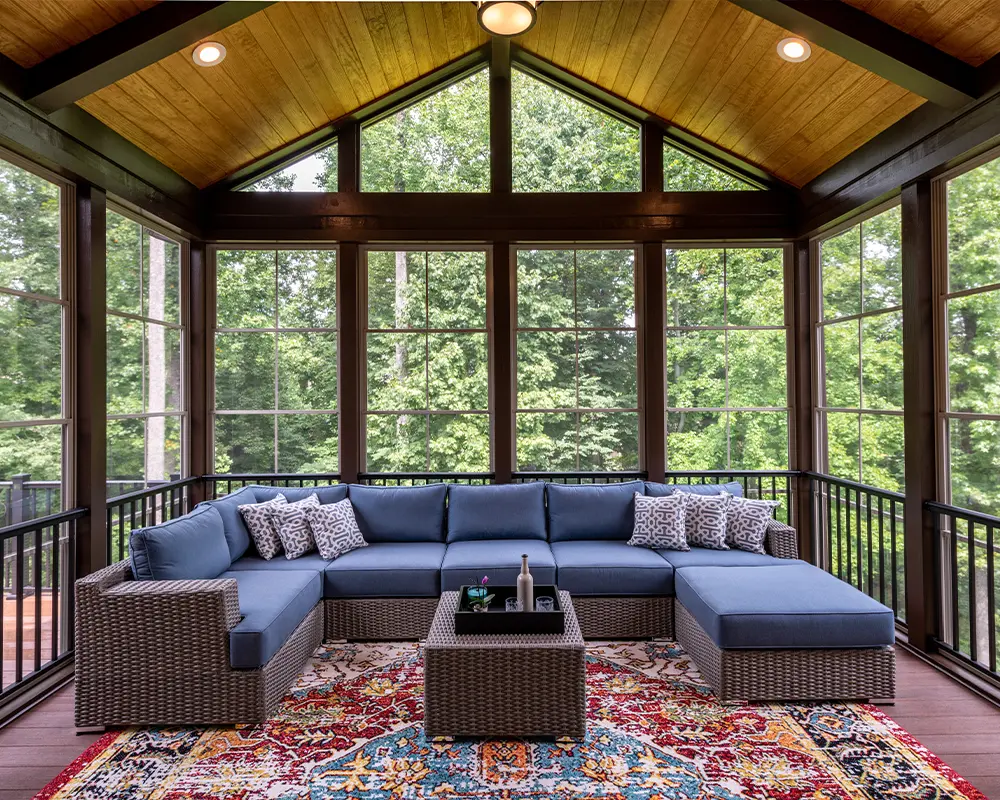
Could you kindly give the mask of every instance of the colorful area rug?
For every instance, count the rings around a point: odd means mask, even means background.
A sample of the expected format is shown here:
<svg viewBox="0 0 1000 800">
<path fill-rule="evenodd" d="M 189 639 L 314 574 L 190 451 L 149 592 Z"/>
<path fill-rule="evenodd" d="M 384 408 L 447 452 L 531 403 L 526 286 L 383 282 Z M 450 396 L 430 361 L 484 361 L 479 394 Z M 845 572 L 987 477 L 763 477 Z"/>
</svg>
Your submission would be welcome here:
<svg viewBox="0 0 1000 800">
<path fill-rule="evenodd" d="M 717 702 L 686 655 L 675 644 L 647 643 L 592 644 L 588 649 L 588 733 L 584 741 L 472 741 L 425 738 L 422 731 L 422 670 L 417 644 L 323 645 L 277 715 L 265 725 L 223 729 L 135 729 L 104 736 L 38 796 L 42 798 L 193 800 L 224 797 L 231 800 L 353 798 L 372 800 L 439 798 L 565 800 L 586 798 L 683 800 L 815 800 L 897 798 L 981 800 L 985 797 L 875 708 L 866 705 L 758 706 Z"/>
</svg>

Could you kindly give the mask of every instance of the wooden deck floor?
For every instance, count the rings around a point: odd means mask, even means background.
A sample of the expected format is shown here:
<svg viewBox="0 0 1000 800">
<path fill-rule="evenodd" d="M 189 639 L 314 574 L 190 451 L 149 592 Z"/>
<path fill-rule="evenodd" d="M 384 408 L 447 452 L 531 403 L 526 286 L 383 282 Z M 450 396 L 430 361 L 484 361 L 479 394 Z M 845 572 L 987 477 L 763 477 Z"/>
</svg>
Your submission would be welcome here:
<svg viewBox="0 0 1000 800">
<path fill-rule="evenodd" d="M 898 661 L 898 696 L 895 706 L 884 708 L 903 727 L 975 785 L 988 797 L 1000 800 L 1000 710 L 909 654 L 900 651 Z M 67 686 L 34 709 L 0 730 L 0 800 L 28 800 L 97 739 L 97 735 L 75 735 L 72 715 L 73 687 Z"/>
</svg>

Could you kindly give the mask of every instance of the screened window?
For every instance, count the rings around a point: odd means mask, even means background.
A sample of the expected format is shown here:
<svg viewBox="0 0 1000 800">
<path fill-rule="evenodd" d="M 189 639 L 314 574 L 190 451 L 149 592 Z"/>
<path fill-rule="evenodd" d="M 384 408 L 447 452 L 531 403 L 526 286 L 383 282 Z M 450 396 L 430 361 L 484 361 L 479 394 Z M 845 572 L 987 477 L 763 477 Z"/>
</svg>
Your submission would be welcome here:
<svg viewBox="0 0 1000 800">
<path fill-rule="evenodd" d="M 639 467 L 635 277 L 636 252 L 631 249 L 535 249 L 517 250 L 516 468 L 523 471 L 631 470 Z"/>
<path fill-rule="evenodd" d="M 0 524 L 6 525 L 60 511 L 64 502 L 64 447 L 69 411 L 64 382 L 66 302 L 63 273 L 61 186 L 11 163 L 0 160 L 0 334 L 4 340 L 0 352 Z"/>
<path fill-rule="evenodd" d="M 997 477 L 1000 473 L 1000 238 L 1000 160 L 994 160 L 950 180 L 946 183 L 948 284 L 945 296 L 946 348 L 948 375 L 946 422 L 948 466 L 947 485 L 952 505 L 1000 516 L 1000 490 Z"/>
<path fill-rule="evenodd" d="M 215 409 L 214 432 L 215 471 L 221 473 L 334 473 L 338 471 L 338 425 L 336 299 L 336 251 L 296 249 L 268 250 L 226 250 L 216 253 Z"/>
<path fill-rule="evenodd" d="M 489 105 L 489 71 L 483 70 L 362 129 L 361 152 L 361 186 L 363 191 L 384 192 L 487 192 L 490 186 Z"/>
<path fill-rule="evenodd" d="M 664 185 L 665 191 L 728 191 L 753 190 L 757 187 L 703 161 L 683 150 L 664 141 L 663 149 Z"/>
<path fill-rule="evenodd" d="M 898 205 L 820 243 L 821 318 L 820 327 L 820 414 L 823 469 L 832 475 L 899 492 L 904 485 L 902 321 L 901 298 L 901 219 Z"/>
<path fill-rule="evenodd" d="M 258 192 L 271 191 L 296 192 L 325 191 L 338 192 L 338 150 L 336 140 L 334 142 L 282 169 L 272 173 L 245 187 L 241 190 Z"/>
<path fill-rule="evenodd" d="M 489 384 L 487 320 L 487 253 L 483 250 L 425 250 L 372 250 L 367 252 L 367 379 L 366 462 L 368 472 L 420 472 L 489 471 L 491 462 L 490 451 Z"/>
<path fill-rule="evenodd" d="M 179 479 L 184 471 L 183 437 L 185 410 L 183 384 L 181 286 L 181 244 L 121 214 L 109 210 L 107 219 L 107 489 L 109 498 L 137 490 L 154 483 Z"/>
<path fill-rule="evenodd" d="M 641 189 L 640 166 L 640 134 L 638 126 L 596 108 L 515 68 L 512 75 L 513 187 L 518 192 L 592 192 L 637 191 Z"/>
<path fill-rule="evenodd" d="M 666 250 L 665 362 L 666 408 L 666 461 L 668 470 L 743 470 L 786 469 L 788 464 L 787 335 L 784 308 L 784 251 L 780 248 L 695 248 Z"/>
</svg>

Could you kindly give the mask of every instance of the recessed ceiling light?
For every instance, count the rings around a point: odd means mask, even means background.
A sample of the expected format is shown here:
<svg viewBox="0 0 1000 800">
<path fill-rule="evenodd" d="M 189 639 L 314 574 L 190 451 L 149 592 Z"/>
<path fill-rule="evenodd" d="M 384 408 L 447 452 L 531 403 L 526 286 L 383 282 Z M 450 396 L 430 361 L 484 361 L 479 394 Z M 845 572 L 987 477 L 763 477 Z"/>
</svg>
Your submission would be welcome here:
<svg viewBox="0 0 1000 800">
<path fill-rule="evenodd" d="M 516 36 L 524 33 L 531 29 L 537 20 L 537 7 L 541 0 L 477 0 L 479 25 L 489 33 L 497 36 L 508 37 Z"/>
<path fill-rule="evenodd" d="M 221 43 L 215 42 L 203 42 L 195 47 L 191 57 L 196 65 L 207 67 L 217 65 L 225 59 L 227 51 L 225 47 Z"/>
<path fill-rule="evenodd" d="M 805 61 L 811 54 L 811 48 L 808 42 L 803 39 L 796 37 L 783 38 L 778 44 L 777 51 L 780 57 L 787 61 L 796 63 Z"/>
</svg>

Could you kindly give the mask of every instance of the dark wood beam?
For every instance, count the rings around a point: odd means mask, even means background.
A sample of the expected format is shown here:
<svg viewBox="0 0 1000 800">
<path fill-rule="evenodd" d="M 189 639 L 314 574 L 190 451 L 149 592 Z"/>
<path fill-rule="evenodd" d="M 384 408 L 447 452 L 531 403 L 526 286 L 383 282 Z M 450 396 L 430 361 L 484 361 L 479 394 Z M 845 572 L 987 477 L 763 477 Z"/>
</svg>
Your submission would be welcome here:
<svg viewBox="0 0 1000 800">
<path fill-rule="evenodd" d="M 490 134 L 491 188 L 493 192 L 507 193 L 512 191 L 512 139 L 511 44 L 510 39 L 505 37 L 493 37 L 491 44 L 490 83 Z"/>
<path fill-rule="evenodd" d="M 27 71 L 22 91 L 24 99 L 47 113 L 66 106 L 164 58 L 185 49 L 272 4 L 258 0 L 242 2 L 192 2 L 188 0 L 176 0 L 158 4 L 49 58 Z"/>
<path fill-rule="evenodd" d="M 664 161 L 663 134 L 659 126 L 648 121 L 642 124 L 641 131 L 641 154 L 642 190 L 648 192 L 662 192 L 664 188 Z"/>
<path fill-rule="evenodd" d="M 339 247 L 337 266 L 337 299 L 339 338 L 338 350 L 339 436 L 340 473 L 342 483 L 356 483 L 360 472 L 364 470 L 362 458 L 363 448 L 362 436 L 365 401 L 362 395 L 364 384 L 362 377 L 365 344 L 362 327 L 361 300 L 364 283 L 361 279 L 361 256 L 357 242 L 342 242 Z"/>
<path fill-rule="evenodd" d="M 360 153 L 361 143 L 361 125 L 355 122 L 346 125 L 340 129 L 338 136 L 338 191 L 344 193 L 356 193 L 360 191 L 361 181 L 361 157 Z"/>
<path fill-rule="evenodd" d="M 516 323 L 513 301 L 516 276 L 516 269 L 512 260 L 512 248 L 508 241 L 494 241 L 492 251 L 492 287 L 491 326 L 492 346 L 491 350 L 492 436 L 493 469 L 496 483 L 509 483 L 516 465 L 514 460 L 516 430 L 514 400 L 516 393 L 514 364 L 516 355 L 515 329 Z"/>
<path fill-rule="evenodd" d="M 640 419 L 642 427 L 642 465 L 651 481 L 662 482 L 665 475 L 666 457 L 664 365 L 665 359 L 664 326 L 665 256 L 662 241 L 644 242 L 642 249 L 641 279 L 642 283 L 639 345 L 641 354 L 640 389 Z"/>
<path fill-rule="evenodd" d="M 201 476 L 216 471 L 209 460 L 212 438 L 209 383 L 210 377 L 210 353 L 213 346 L 213 338 L 208 305 L 209 287 L 208 253 L 206 242 L 194 240 L 189 244 L 188 303 L 185 349 L 190 370 L 188 375 L 189 463 L 190 475 Z M 191 505 L 206 499 L 206 487 L 200 482 L 191 486 Z"/>
<path fill-rule="evenodd" d="M 816 405 L 813 394 L 814 352 L 813 332 L 814 324 L 811 265 L 809 240 L 799 239 L 793 245 L 790 260 L 786 267 L 786 284 L 790 289 L 786 294 L 786 312 L 791 330 L 789 353 L 793 381 L 789 391 L 792 411 L 792 445 L 790 469 L 804 471 L 815 470 L 815 454 L 814 409 Z M 799 537 L 799 555 L 806 560 L 812 560 L 810 480 L 807 476 L 789 479 L 795 483 L 795 505 L 791 512 Z"/>
<path fill-rule="evenodd" d="M 962 61 L 844 2 L 825 0 L 731 0 L 737 5 L 795 34 L 941 106 L 958 109 L 979 95 L 980 89 L 976 69 Z"/>
</svg>

